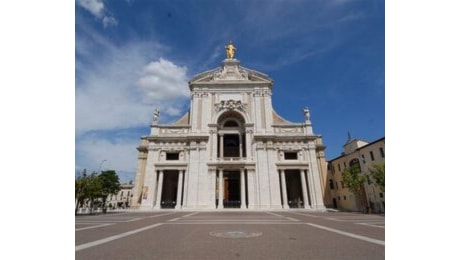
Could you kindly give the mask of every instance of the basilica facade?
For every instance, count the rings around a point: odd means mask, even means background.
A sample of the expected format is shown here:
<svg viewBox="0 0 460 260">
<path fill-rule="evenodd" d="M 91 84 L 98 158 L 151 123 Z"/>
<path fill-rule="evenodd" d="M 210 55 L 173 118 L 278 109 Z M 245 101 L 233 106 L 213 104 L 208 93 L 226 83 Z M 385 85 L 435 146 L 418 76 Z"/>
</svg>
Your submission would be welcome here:
<svg viewBox="0 0 460 260">
<path fill-rule="evenodd" d="M 320 135 L 314 134 L 308 107 L 303 110 L 305 121 L 297 123 L 289 122 L 276 113 L 272 106 L 272 96 L 273 80 L 265 74 L 244 67 L 227 51 L 227 59 L 223 60 L 220 67 L 198 74 L 189 81 L 191 96 L 190 110 L 175 122 L 168 124 L 159 124 L 159 110 L 155 111 L 151 128 L 150 135 L 142 137 L 138 152 L 135 186 L 133 190 L 132 207 L 141 210 L 160 210 L 164 209 L 187 210 L 224 210 L 234 208 L 245 210 L 273 210 L 295 208 L 315 210 L 325 210 L 323 202 L 327 167 L 324 155 L 324 146 Z"/>
</svg>

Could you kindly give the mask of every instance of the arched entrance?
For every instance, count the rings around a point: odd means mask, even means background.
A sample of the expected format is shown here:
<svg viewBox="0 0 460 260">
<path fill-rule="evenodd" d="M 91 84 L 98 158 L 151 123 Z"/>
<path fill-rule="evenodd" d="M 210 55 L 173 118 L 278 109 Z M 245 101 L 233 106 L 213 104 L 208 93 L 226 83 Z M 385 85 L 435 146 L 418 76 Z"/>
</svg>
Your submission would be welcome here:
<svg viewBox="0 0 460 260">
<path fill-rule="evenodd" d="M 218 129 L 217 129 L 219 138 L 217 144 L 217 157 L 222 160 L 233 160 L 237 159 L 246 158 L 246 150 L 245 123 L 244 118 L 238 113 L 234 111 L 229 111 L 220 116 L 218 120 Z"/>
</svg>

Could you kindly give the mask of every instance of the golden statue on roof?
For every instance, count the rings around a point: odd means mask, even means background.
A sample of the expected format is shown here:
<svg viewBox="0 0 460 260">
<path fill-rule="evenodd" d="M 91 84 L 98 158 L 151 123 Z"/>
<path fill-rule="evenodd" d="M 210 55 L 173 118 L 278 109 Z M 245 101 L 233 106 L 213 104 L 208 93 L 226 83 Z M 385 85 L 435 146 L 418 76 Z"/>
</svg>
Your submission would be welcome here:
<svg viewBox="0 0 460 260">
<path fill-rule="evenodd" d="M 234 56 L 236 49 L 231 40 L 225 47 L 226 51 L 227 59 L 233 59 L 234 57 Z"/>
</svg>

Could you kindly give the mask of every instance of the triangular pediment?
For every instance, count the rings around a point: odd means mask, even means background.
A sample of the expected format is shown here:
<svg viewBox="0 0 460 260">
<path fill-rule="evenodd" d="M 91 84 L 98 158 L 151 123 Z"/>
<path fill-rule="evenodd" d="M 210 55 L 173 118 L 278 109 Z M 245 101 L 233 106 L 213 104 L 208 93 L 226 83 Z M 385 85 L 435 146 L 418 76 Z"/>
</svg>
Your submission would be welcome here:
<svg viewBox="0 0 460 260">
<path fill-rule="evenodd" d="M 218 83 L 237 82 L 241 83 L 248 82 L 268 83 L 272 83 L 273 81 L 269 76 L 263 73 L 240 66 L 240 62 L 235 59 L 227 59 L 222 62 L 222 66 L 208 71 L 206 71 L 194 76 L 190 82 L 190 84 L 203 83 Z"/>
</svg>

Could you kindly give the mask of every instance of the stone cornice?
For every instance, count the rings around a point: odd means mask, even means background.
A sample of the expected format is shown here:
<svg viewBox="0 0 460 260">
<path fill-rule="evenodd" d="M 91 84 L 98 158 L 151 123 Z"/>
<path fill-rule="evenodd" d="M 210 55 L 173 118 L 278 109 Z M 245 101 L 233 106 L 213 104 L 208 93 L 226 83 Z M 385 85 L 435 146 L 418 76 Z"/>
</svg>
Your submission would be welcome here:
<svg viewBox="0 0 460 260">
<path fill-rule="evenodd" d="M 252 169 L 252 167 L 255 167 L 255 162 L 241 161 L 212 161 L 207 163 L 208 167 L 212 167 L 228 169 L 239 169 L 241 168 Z"/>
<path fill-rule="evenodd" d="M 274 164 L 277 166 L 278 170 L 286 170 L 293 169 L 298 170 L 296 169 L 304 170 L 308 170 L 309 166 L 309 163 L 297 161 L 289 162 L 283 161 L 285 162 L 278 162 Z"/>
<path fill-rule="evenodd" d="M 190 135 L 186 136 L 180 135 L 169 136 L 165 136 L 161 135 L 163 136 L 150 136 L 146 138 L 150 141 L 172 141 L 176 142 L 180 141 L 184 142 L 197 141 L 207 141 L 209 138 L 209 136 L 199 135 Z"/>
<path fill-rule="evenodd" d="M 170 161 L 166 162 L 156 163 L 154 164 L 155 170 L 186 170 L 188 165 L 188 163 L 184 162 Z"/>
</svg>

